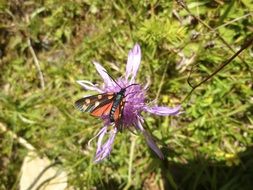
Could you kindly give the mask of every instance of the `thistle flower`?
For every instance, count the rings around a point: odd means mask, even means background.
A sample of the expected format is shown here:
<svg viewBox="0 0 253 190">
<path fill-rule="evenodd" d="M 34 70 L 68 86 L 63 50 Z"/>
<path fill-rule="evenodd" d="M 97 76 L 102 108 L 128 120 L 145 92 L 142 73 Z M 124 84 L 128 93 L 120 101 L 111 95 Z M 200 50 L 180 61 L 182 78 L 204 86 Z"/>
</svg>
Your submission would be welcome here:
<svg viewBox="0 0 253 190">
<path fill-rule="evenodd" d="M 148 112 L 152 114 L 163 116 L 176 115 L 180 113 L 180 105 L 174 108 L 154 106 L 151 107 L 145 103 L 147 86 L 143 87 L 143 86 L 135 82 L 136 75 L 140 65 L 141 59 L 141 51 L 140 47 L 137 43 L 129 53 L 126 67 L 126 71 L 125 76 L 120 78 L 115 81 L 111 78 L 105 69 L 98 62 L 93 62 L 94 65 L 97 71 L 104 80 L 104 84 L 100 88 L 88 81 L 82 80 L 77 81 L 81 86 L 88 90 L 96 91 L 100 93 L 117 93 L 125 88 L 124 98 L 125 102 L 123 112 L 123 116 L 121 120 L 123 129 L 128 129 L 131 127 L 133 127 L 144 135 L 146 141 L 150 148 L 162 159 L 164 157 L 162 153 L 155 143 L 151 136 L 144 128 L 144 120 L 141 114 L 142 111 Z M 95 162 L 99 162 L 105 158 L 110 154 L 114 140 L 116 135 L 119 130 L 115 125 L 112 129 L 109 129 L 109 126 L 116 123 L 111 123 L 109 115 L 107 116 L 102 116 L 104 123 L 104 127 L 99 131 L 97 135 L 90 140 L 88 144 L 94 139 L 98 137 L 97 148 L 95 159 Z M 106 140 L 103 139 L 107 136 Z"/>
</svg>

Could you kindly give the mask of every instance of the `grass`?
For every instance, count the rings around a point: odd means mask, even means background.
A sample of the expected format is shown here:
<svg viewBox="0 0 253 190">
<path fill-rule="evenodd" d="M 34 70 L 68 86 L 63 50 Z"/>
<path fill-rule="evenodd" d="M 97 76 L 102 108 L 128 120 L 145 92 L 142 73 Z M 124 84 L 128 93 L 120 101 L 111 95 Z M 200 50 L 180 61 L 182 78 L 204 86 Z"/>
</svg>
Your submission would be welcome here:
<svg viewBox="0 0 253 190">
<path fill-rule="evenodd" d="M 56 0 L 34 1 L 9 1 L 1 0 L 0 5 L 0 123 L 7 128 L 8 132 L 0 130 L 0 190 L 18 189 L 19 174 L 22 161 L 28 150 L 19 143 L 12 133 L 25 139 L 34 146 L 39 154 L 46 155 L 52 160 L 61 160 L 61 166 L 68 172 L 69 184 L 77 189 L 167 189 L 251 189 L 253 184 L 251 179 L 253 174 L 252 143 L 253 135 L 252 46 L 244 50 L 240 55 L 210 80 L 195 90 L 187 101 L 182 101 L 192 89 L 186 81 L 194 64 L 189 81 L 195 85 L 217 69 L 221 63 L 229 59 L 252 33 L 253 20 L 252 16 L 253 4 L 246 0 L 234 1 L 186 1 L 187 8 L 174 1 L 92 1 L 60 1 Z M 156 98 L 160 105 L 169 105 L 182 104 L 185 112 L 177 117 L 156 117 L 144 114 L 150 129 L 166 157 L 165 161 L 159 160 L 146 145 L 143 137 L 135 136 L 128 132 L 118 134 L 110 157 L 100 164 L 93 164 L 96 143 L 92 143 L 92 148 L 87 148 L 87 143 L 102 126 L 102 122 L 86 114 L 81 113 L 73 107 L 74 101 L 90 92 L 83 91 L 74 81 L 82 79 L 99 84 L 103 83 L 91 62 L 95 60 L 99 62 L 116 78 L 124 74 L 127 53 L 137 41 L 142 47 L 142 61 L 137 80 L 142 83 L 151 82 L 148 93 L 149 100 Z M 45 85 L 44 89 L 36 64 L 38 61 Z"/>
</svg>

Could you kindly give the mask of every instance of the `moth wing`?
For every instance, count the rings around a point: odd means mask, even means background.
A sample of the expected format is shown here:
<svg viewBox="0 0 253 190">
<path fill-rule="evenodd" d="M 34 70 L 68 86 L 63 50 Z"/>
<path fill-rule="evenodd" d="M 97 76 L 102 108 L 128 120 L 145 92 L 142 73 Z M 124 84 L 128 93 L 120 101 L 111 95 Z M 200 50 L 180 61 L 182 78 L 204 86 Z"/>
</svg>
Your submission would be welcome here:
<svg viewBox="0 0 253 190">
<path fill-rule="evenodd" d="M 108 115 L 109 114 L 111 109 L 113 105 L 113 101 L 109 100 L 111 101 L 105 102 L 105 103 L 98 106 L 92 111 L 91 110 L 91 115 L 94 116 L 99 117 L 104 115 Z"/>
<path fill-rule="evenodd" d="M 115 95 L 114 93 L 104 93 L 102 94 L 94 95 L 86 97 L 80 99 L 75 102 L 75 107 L 81 111 L 84 112 L 88 112 L 92 114 L 93 111 L 98 110 L 98 109 L 103 107 L 103 109 L 105 105 L 108 105 L 112 103 L 114 99 Z M 98 114 L 94 114 L 94 116 L 102 116 L 97 113 Z M 102 111 L 101 113 L 103 113 Z"/>
</svg>

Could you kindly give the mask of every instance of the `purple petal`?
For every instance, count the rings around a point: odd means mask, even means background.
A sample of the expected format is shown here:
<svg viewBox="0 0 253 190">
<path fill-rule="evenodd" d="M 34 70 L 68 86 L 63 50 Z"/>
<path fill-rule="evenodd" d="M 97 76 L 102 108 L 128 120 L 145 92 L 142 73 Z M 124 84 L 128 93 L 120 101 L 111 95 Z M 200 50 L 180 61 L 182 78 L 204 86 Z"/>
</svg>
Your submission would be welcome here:
<svg viewBox="0 0 253 190">
<path fill-rule="evenodd" d="M 165 107 L 153 106 L 155 107 L 148 107 L 146 106 L 143 108 L 144 110 L 153 114 L 164 116 L 175 115 L 177 115 L 181 113 L 180 111 L 181 107 L 180 105 L 178 106 L 173 108 Z"/>
<path fill-rule="evenodd" d="M 102 141 L 104 136 L 107 132 L 107 126 L 103 127 L 98 133 L 99 134 L 95 136 L 99 136 L 97 144 L 97 149 L 96 153 L 99 153 L 97 152 L 101 151 L 102 148 L 101 147 Z"/>
<path fill-rule="evenodd" d="M 96 69 L 100 75 L 103 79 L 106 86 L 114 86 L 114 82 L 113 81 L 107 73 L 106 69 L 98 63 L 97 62 L 93 62 L 94 66 L 95 64 Z"/>
<path fill-rule="evenodd" d="M 98 91 L 99 93 L 103 93 L 103 91 L 90 82 L 85 80 L 80 80 L 76 81 L 77 83 L 87 90 Z"/>
<path fill-rule="evenodd" d="M 132 50 L 129 51 L 127 63 L 126 68 L 126 80 L 128 80 L 129 76 L 132 75 L 132 77 L 130 81 L 133 82 L 136 76 L 141 60 L 141 49 L 139 45 L 137 44 L 136 43 Z"/>
<path fill-rule="evenodd" d="M 152 134 L 150 134 L 144 129 L 140 120 L 139 120 L 137 124 L 139 126 L 137 126 L 142 132 L 149 147 L 157 154 L 160 159 L 164 159 L 164 155 L 163 154 L 154 141 L 151 135 Z"/>
<path fill-rule="evenodd" d="M 96 138 L 102 134 L 103 137 L 105 135 L 101 133 L 105 133 L 107 129 L 107 126 L 106 126 L 102 128 L 93 138 L 88 141 L 88 146 L 90 146 L 91 142 Z M 99 145 L 96 145 L 100 147 L 101 146 L 101 142 Z"/>
<path fill-rule="evenodd" d="M 104 137 L 107 132 L 107 127 L 102 128 L 103 131 L 100 133 L 97 145 L 97 149 L 95 158 L 94 162 L 96 162 L 96 163 L 101 161 L 105 158 L 110 154 L 115 137 L 116 133 L 117 133 L 117 129 L 115 127 L 112 131 L 111 129 L 109 136 L 110 135 L 107 141 L 103 144 L 102 143 Z"/>
</svg>

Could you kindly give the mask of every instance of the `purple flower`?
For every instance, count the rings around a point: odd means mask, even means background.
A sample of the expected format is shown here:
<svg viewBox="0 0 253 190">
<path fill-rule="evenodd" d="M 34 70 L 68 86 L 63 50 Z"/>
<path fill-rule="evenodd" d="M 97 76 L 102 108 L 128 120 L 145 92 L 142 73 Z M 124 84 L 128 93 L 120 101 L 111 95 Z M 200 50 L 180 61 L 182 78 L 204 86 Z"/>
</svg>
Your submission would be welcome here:
<svg viewBox="0 0 253 190">
<path fill-rule="evenodd" d="M 125 106 L 124 104 L 122 123 L 123 128 L 129 128 L 133 126 L 144 135 L 147 143 L 152 150 L 162 159 L 164 157 L 162 153 L 158 147 L 155 143 L 150 134 L 143 128 L 144 122 L 141 112 L 144 111 L 154 114 L 162 116 L 176 115 L 180 114 L 180 105 L 174 108 L 154 106 L 150 106 L 145 103 L 145 99 L 147 86 L 143 87 L 135 82 L 136 75 L 140 65 L 141 59 L 141 51 L 140 47 L 137 43 L 129 53 L 128 58 L 125 76 L 117 79 L 115 84 L 113 79 L 108 75 L 106 69 L 96 62 L 92 62 L 94 63 L 96 69 L 103 79 L 105 83 L 100 88 L 88 81 L 82 80 L 77 81 L 81 86 L 88 90 L 98 91 L 99 93 L 110 92 L 118 93 L 122 88 L 126 88 L 125 95 Z M 118 130 L 115 126 L 109 130 L 109 126 L 112 126 L 108 115 L 101 118 L 104 120 L 104 127 L 100 130 L 96 136 L 89 141 L 89 144 L 94 138 L 98 137 L 96 156 L 95 157 L 95 162 L 99 162 L 105 158 L 110 154 L 114 140 L 116 133 L 117 135 Z M 132 84 L 136 85 L 128 86 Z M 107 139 L 105 140 L 106 135 Z"/>
</svg>

